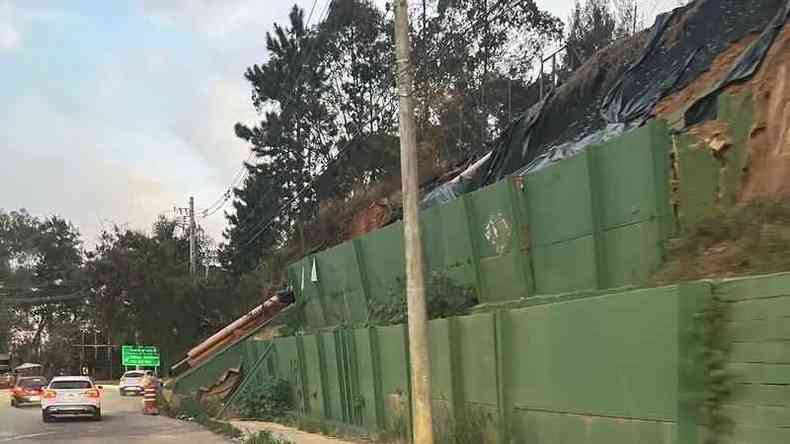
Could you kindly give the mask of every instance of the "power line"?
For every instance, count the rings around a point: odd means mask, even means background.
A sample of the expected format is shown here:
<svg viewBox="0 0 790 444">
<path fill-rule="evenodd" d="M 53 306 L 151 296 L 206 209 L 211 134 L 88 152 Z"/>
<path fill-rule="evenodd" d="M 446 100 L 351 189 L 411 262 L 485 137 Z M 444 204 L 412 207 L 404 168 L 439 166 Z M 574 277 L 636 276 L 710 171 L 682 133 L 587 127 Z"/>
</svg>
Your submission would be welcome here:
<svg viewBox="0 0 790 444">
<path fill-rule="evenodd" d="M 245 161 L 243 161 L 241 166 L 232 179 L 230 184 L 224 192 L 211 204 L 205 208 L 199 211 L 201 218 L 205 218 L 214 214 L 224 207 L 226 203 L 231 199 L 233 189 L 245 181 L 249 174 L 249 171 L 246 164 L 250 163 L 254 156 L 254 152 L 251 151 Z"/>
</svg>

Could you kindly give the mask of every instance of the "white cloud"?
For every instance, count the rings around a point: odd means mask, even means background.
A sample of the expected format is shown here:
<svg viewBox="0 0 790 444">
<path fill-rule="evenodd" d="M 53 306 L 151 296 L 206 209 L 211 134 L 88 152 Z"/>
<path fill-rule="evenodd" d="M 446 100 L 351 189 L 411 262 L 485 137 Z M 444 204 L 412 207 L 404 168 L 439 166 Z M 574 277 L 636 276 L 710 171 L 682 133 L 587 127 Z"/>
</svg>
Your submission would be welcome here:
<svg viewBox="0 0 790 444">
<path fill-rule="evenodd" d="M 162 24 L 182 26 L 186 25 L 207 35 L 212 38 L 221 40 L 232 39 L 237 40 L 244 37 L 239 31 L 260 30 L 261 35 L 266 30 L 270 29 L 273 21 L 282 19 L 287 17 L 287 13 L 294 2 L 287 3 L 276 1 L 240 0 L 142 0 L 142 11 L 150 18 Z M 295 0 L 300 7 L 307 8 L 313 4 L 308 0 Z"/>
<path fill-rule="evenodd" d="M 14 23 L 15 18 L 11 3 L 0 1 L 0 50 L 11 50 L 16 49 L 20 46 L 21 40 L 21 35 Z"/>
<path fill-rule="evenodd" d="M 10 50 L 15 49 L 19 47 L 21 41 L 21 37 L 18 31 L 14 27 L 7 23 L 0 22 L 0 50 Z"/>
<path fill-rule="evenodd" d="M 13 113 L 0 117 L 17 130 L 0 137 L 0 154 L 6 161 L 0 192 L 0 200 L 5 208 L 25 208 L 38 215 L 58 214 L 71 220 L 80 228 L 87 246 L 92 247 L 98 233 L 108 220 L 121 224 L 127 223 L 134 228 L 149 229 L 156 216 L 180 200 L 185 194 L 161 177 L 152 176 L 147 170 L 112 159 L 111 152 L 131 149 L 127 142 L 120 140 L 114 142 L 95 130 L 95 121 L 82 113 L 63 113 L 44 96 L 28 95 L 12 103 Z M 46 131 L 41 131 L 41 122 L 46 122 Z M 164 153 L 168 148 L 162 145 L 161 149 Z"/>
</svg>

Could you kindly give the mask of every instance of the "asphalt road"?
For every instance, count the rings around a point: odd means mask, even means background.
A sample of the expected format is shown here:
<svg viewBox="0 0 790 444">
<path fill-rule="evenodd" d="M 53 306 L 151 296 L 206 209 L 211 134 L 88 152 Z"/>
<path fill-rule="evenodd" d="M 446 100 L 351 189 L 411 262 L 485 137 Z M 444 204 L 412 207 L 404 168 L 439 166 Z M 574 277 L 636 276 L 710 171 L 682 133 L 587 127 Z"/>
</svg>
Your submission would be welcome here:
<svg viewBox="0 0 790 444">
<path fill-rule="evenodd" d="M 103 417 L 101 422 L 68 419 L 46 424 L 42 422 L 40 406 L 36 405 L 14 408 L 10 406 L 10 398 L 7 389 L 0 390 L 0 443 L 18 443 L 22 444 L 39 443 L 90 444 L 117 444 L 136 443 L 167 444 L 185 443 L 192 444 L 211 444 L 233 442 L 211 432 L 196 424 L 177 420 L 162 416 L 147 416 L 141 414 L 142 397 L 120 397 L 115 386 L 105 386 L 102 410 Z"/>
</svg>

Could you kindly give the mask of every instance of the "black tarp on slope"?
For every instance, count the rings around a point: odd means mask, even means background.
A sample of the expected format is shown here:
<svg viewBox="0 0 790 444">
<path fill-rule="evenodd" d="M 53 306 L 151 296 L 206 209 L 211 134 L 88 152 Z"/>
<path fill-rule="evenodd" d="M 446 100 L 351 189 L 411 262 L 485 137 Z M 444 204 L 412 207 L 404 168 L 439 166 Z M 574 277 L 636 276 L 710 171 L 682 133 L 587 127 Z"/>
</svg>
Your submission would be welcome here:
<svg viewBox="0 0 790 444">
<path fill-rule="evenodd" d="M 655 105 L 661 98 L 681 90 L 709 68 L 714 59 L 732 43 L 755 31 L 764 33 L 752 50 L 733 70 L 730 81 L 753 74 L 778 31 L 787 19 L 789 0 L 699 0 L 660 17 L 650 30 L 641 53 L 627 69 L 622 66 L 628 63 L 627 56 L 618 53 L 618 43 L 602 51 L 613 53 L 610 61 L 604 56 L 597 67 L 591 70 L 580 69 L 575 76 L 595 76 L 582 82 L 586 88 L 576 88 L 573 94 L 563 94 L 562 88 L 570 88 L 573 80 L 516 120 L 502 137 L 482 176 L 481 185 L 491 184 L 510 174 L 525 174 L 580 151 L 590 144 L 598 143 L 648 119 L 652 114 Z"/>
</svg>

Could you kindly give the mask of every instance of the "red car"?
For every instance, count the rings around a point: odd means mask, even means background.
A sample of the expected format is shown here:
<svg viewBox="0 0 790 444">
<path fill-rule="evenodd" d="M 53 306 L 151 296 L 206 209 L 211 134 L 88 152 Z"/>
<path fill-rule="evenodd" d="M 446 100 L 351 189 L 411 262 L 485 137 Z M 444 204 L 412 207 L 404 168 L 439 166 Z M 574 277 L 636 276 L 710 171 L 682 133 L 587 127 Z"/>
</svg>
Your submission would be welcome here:
<svg viewBox="0 0 790 444">
<path fill-rule="evenodd" d="M 11 398 L 11 406 L 18 407 L 23 404 L 40 403 L 44 388 L 46 386 L 47 382 L 46 378 L 40 377 L 21 377 L 17 379 L 15 386 L 10 390 Z"/>
</svg>

